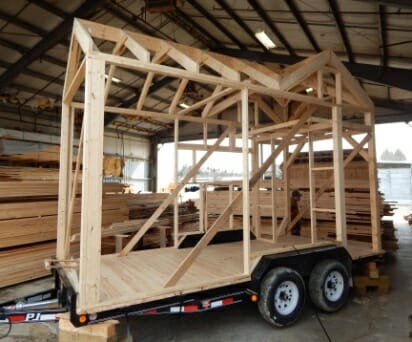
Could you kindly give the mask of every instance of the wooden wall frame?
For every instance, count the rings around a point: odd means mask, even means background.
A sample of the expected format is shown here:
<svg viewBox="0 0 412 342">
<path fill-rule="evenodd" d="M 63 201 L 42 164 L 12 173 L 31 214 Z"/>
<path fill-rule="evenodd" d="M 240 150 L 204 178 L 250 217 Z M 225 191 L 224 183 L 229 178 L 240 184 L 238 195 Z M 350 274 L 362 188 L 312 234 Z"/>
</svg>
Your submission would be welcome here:
<svg viewBox="0 0 412 342">
<path fill-rule="evenodd" d="M 284 208 L 289 212 L 290 189 L 287 176 L 288 168 L 306 143 L 332 137 L 334 143 L 333 176 L 317 189 L 312 180 L 310 205 L 305 210 L 317 211 L 316 200 L 324 191 L 332 186 L 335 190 L 337 243 L 347 247 L 343 169 L 359 152 L 369 163 L 373 245 L 372 250 L 377 253 L 381 251 L 374 137 L 374 109 L 372 101 L 331 50 L 325 51 L 281 71 L 262 65 L 204 51 L 140 34 L 75 18 L 69 54 L 63 97 L 58 224 L 57 262 L 70 258 L 70 202 L 73 195 L 72 180 L 74 110 L 83 110 L 83 173 L 82 206 L 78 283 L 72 285 L 78 289 L 78 312 L 92 312 L 162 297 L 172 293 L 182 293 L 248 280 L 253 267 L 264 252 L 251 246 L 250 231 L 254 231 L 259 241 L 271 252 L 290 250 L 331 243 L 318 241 L 314 213 L 310 240 L 300 244 L 295 241 L 290 246 L 277 244 L 299 217 L 291 221 L 290 216 L 285 217 L 281 224 L 273 223 L 271 244 L 260 239 L 258 191 L 264 175 L 279 155 L 284 155 Z M 179 182 L 175 166 L 176 187 L 147 221 L 142 225 L 122 251 L 113 257 L 112 262 L 123 260 L 138 254 L 132 249 L 156 221 L 169 204 L 176 203 L 179 192 L 195 175 L 208 158 L 216 151 L 228 151 L 242 154 L 243 165 L 241 185 L 242 191 L 231 191 L 229 202 L 217 220 L 208 228 L 206 212 L 201 215 L 204 236 L 163 278 L 142 297 L 131 294 L 118 298 L 105 298 L 103 273 L 108 259 L 100 254 L 101 223 L 103 130 L 105 113 L 151 118 L 174 124 L 175 160 L 178 148 L 206 151 L 203 157 L 194 163 L 188 174 Z M 233 207 L 243 203 L 243 240 L 239 252 L 241 266 L 232 274 L 192 283 L 185 281 L 200 256 L 209 251 L 208 244 L 220 229 L 233 224 Z M 147 74 L 137 104 L 131 108 L 108 106 L 106 102 L 112 83 L 112 78 L 119 67 Z M 164 113 L 144 110 L 149 87 L 157 76 L 168 76 L 176 80 L 178 87 L 168 109 Z M 211 95 L 194 103 L 189 108 L 181 109 L 178 104 L 188 82 L 199 82 L 212 88 Z M 186 145 L 179 142 L 179 122 L 192 122 L 200 125 L 204 133 L 204 145 Z M 223 132 L 213 145 L 206 144 L 209 125 L 219 126 Z M 174 247 L 164 248 L 164 253 L 174 253 L 179 245 L 178 212 L 175 208 Z M 98 49 L 96 39 L 113 44 L 112 53 L 104 53 Z M 342 145 L 343 138 L 353 146 L 353 152 L 343 160 Z M 257 155 L 262 144 L 270 145 L 270 156 L 264 160 Z M 84 103 L 73 102 L 73 97 L 85 83 Z M 360 117 L 361 124 L 346 121 L 346 112 Z M 302 91 L 307 83 L 313 85 L 314 91 L 310 93 Z M 357 142 L 352 136 L 359 133 L 364 133 L 363 141 Z M 237 108 L 239 114 L 226 114 L 226 109 Z M 241 137 L 241 148 L 235 145 L 235 136 Z M 226 137 L 231 143 L 227 146 L 221 146 Z M 166 66 L 166 61 L 173 61 L 176 67 Z M 252 200 L 257 204 L 250 211 L 249 206 Z M 253 160 L 253 167 L 248 166 L 250 155 Z M 368 143 L 368 152 L 363 151 Z"/>
</svg>

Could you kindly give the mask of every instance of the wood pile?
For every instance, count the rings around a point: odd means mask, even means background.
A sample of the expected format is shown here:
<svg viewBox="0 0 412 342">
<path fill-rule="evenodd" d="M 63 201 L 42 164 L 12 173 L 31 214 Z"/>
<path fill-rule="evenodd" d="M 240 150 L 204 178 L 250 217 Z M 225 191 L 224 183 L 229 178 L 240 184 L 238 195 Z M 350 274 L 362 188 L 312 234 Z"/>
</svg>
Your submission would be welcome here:
<svg viewBox="0 0 412 342">
<path fill-rule="evenodd" d="M 8 167 L 0 166 L 0 271 L 2 275 L 0 282 L 0 287 L 6 286 L 44 276 L 49 273 L 44 266 L 44 260 L 55 255 L 56 246 L 55 241 L 57 232 L 58 178 L 58 169 L 19 167 Z M 102 220 L 103 226 L 108 226 L 115 222 L 122 222 L 128 219 L 127 197 L 122 195 L 123 185 L 118 183 L 106 183 L 103 185 Z M 80 231 L 80 215 L 81 205 L 80 198 L 76 198 L 73 209 L 72 228 L 72 234 Z M 81 190 L 80 182 L 76 190 L 80 196 Z"/>
<path fill-rule="evenodd" d="M 349 239 L 364 241 L 371 241 L 370 228 L 371 221 L 370 212 L 368 169 L 367 163 L 363 161 L 354 161 L 345 168 L 345 194 L 347 229 Z M 394 207 L 385 201 L 381 193 L 379 197 L 383 249 L 393 251 L 398 248 L 393 221 L 387 218 L 393 214 Z M 289 175 L 291 189 L 300 191 L 302 195 L 299 205 L 301 211 L 309 203 L 308 164 L 302 162 L 291 166 Z M 229 191 L 212 191 L 207 193 L 207 213 L 211 215 L 221 213 L 229 202 Z M 328 212 L 317 212 L 318 237 L 334 237 L 335 231 L 335 214 Z M 260 187 L 268 190 L 260 190 L 258 196 L 258 209 L 260 217 L 272 217 L 272 191 L 268 186 L 271 182 L 263 181 Z M 334 209 L 333 181 L 331 186 L 317 201 L 317 208 Z M 276 190 L 276 212 L 279 219 L 284 216 L 283 190 Z M 310 236 L 310 212 L 306 211 L 301 222 L 301 235 Z M 316 171 L 315 181 L 318 187 L 331 176 L 332 170 Z M 242 205 L 240 202 L 233 210 L 234 215 L 242 215 Z M 330 166 L 330 162 L 317 162 L 315 167 L 325 167 Z M 265 224 L 261 224 L 264 231 Z M 251 214 L 253 208 L 251 203 Z M 270 230 L 270 224 L 267 225 Z"/>
</svg>

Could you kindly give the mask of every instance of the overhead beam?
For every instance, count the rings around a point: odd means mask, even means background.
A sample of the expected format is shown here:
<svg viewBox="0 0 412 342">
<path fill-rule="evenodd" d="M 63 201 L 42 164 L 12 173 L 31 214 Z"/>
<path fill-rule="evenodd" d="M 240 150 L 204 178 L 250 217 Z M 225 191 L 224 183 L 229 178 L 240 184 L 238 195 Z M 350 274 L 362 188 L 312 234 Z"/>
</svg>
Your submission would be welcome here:
<svg viewBox="0 0 412 342">
<path fill-rule="evenodd" d="M 267 50 L 265 46 L 257 39 L 254 33 L 246 23 L 237 14 L 226 2 L 225 0 L 216 0 L 216 1 L 224 10 L 231 18 L 233 18 L 236 22 L 249 36 L 250 37 L 265 51 Z"/>
<path fill-rule="evenodd" d="M 412 4 L 410 0 L 354 0 L 356 1 L 363 2 L 367 2 L 379 4 L 389 6 L 401 8 L 412 8 Z"/>
<path fill-rule="evenodd" d="M 257 0 L 248 0 L 248 2 L 254 9 L 259 15 L 265 23 L 271 30 L 272 32 L 282 44 L 288 51 L 290 55 L 296 55 L 296 53 L 283 34 L 280 32 L 266 12 Z"/>
<path fill-rule="evenodd" d="M 69 14 L 62 10 L 58 7 L 53 5 L 49 2 L 44 0 L 31 0 L 31 3 L 55 15 L 64 19 L 68 18 L 71 16 Z"/>
<path fill-rule="evenodd" d="M 320 52 L 321 50 L 315 39 L 306 22 L 296 5 L 294 1 L 295 0 L 285 0 L 286 3 L 293 14 L 296 20 L 301 28 L 305 34 L 307 38 L 316 52 Z"/>
<path fill-rule="evenodd" d="M 221 44 L 209 31 L 205 29 L 195 21 L 192 18 L 179 8 L 176 8 L 176 11 L 177 17 L 180 17 L 186 22 L 193 28 L 197 30 L 202 35 L 206 37 L 213 43 L 212 45 L 216 46 L 220 46 Z M 204 45 L 210 47 L 210 43 Z"/>
<path fill-rule="evenodd" d="M 328 0 L 331 9 L 339 31 L 342 40 L 345 47 L 346 53 L 348 57 L 349 62 L 353 63 L 354 61 L 354 56 L 344 24 L 340 14 L 339 8 L 337 4 L 336 0 Z"/>
<path fill-rule="evenodd" d="M 385 6 L 380 5 L 378 6 L 379 14 L 379 30 L 382 53 L 382 67 L 386 67 L 388 63 L 388 53 L 387 38 L 386 21 Z"/>
<path fill-rule="evenodd" d="M 45 52 L 54 46 L 65 37 L 71 31 L 73 23 L 73 18 L 76 17 L 83 18 L 88 17 L 94 13 L 96 9 L 100 7 L 104 2 L 104 0 L 87 0 L 69 17 L 68 17 L 54 29 L 45 36 L 44 36 L 42 40 L 22 55 L 22 57 L 0 76 L 0 90 L 8 86 L 10 83 L 20 72 L 34 61 L 41 57 Z"/>
<path fill-rule="evenodd" d="M 343 62 L 346 68 L 350 71 L 353 76 L 366 79 L 375 82 L 384 84 L 403 89 L 412 91 L 412 82 L 409 81 L 412 79 L 412 70 L 399 68 L 389 67 L 383 68 L 382 66 L 362 63 L 357 63 Z M 252 60 L 259 63 L 265 63 L 294 64 L 305 59 L 305 57 L 284 55 L 271 53 L 265 53 L 253 51 L 245 51 L 237 49 L 223 48 L 217 48 L 213 51 L 215 52 L 234 57 Z"/>
<path fill-rule="evenodd" d="M 189 3 L 199 12 L 207 19 L 217 28 L 233 42 L 237 44 L 240 49 L 247 49 L 247 47 L 239 40 L 222 24 L 213 16 L 202 6 L 195 0 L 187 0 L 188 4 Z"/>
</svg>

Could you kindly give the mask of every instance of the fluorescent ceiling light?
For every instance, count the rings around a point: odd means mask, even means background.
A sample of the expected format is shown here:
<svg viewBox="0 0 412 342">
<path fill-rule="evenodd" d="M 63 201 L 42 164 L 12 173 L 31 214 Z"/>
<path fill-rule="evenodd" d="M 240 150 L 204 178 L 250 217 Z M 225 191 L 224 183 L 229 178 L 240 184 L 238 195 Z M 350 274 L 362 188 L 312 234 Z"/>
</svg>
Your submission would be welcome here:
<svg viewBox="0 0 412 342">
<path fill-rule="evenodd" d="M 309 93 L 313 91 L 313 89 L 314 88 L 310 87 L 305 89 L 306 93 Z"/>
<path fill-rule="evenodd" d="M 267 48 L 265 49 L 271 49 L 276 47 L 275 43 L 270 39 L 266 33 L 262 30 L 263 31 L 257 32 L 255 34 L 256 38 Z"/>
<path fill-rule="evenodd" d="M 189 104 L 188 106 L 187 104 L 183 102 L 179 104 L 180 107 L 185 109 L 189 108 Z"/>
<path fill-rule="evenodd" d="M 113 82 L 117 83 L 121 83 L 122 81 L 122 80 L 113 76 L 112 79 Z M 105 75 L 105 78 L 108 79 L 108 75 Z"/>
</svg>

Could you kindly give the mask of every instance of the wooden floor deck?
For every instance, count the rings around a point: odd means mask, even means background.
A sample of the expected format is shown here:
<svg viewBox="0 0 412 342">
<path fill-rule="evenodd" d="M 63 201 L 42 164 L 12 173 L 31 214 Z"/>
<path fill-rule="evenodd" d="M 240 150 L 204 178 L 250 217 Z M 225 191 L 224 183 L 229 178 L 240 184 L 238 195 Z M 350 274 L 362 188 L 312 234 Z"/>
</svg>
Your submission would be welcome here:
<svg viewBox="0 0 412 342">
<path fill-rule="evenodd" d="M 173 286 L 165 288 L 164 284 L 192 248 L 183 249 L 167 248 L 131 252 L 129 255 L 121 257 L 115 254 L 101 256 L 101 302 L 93 307 L 79 308 L 82 313 L 92 313 L 151 301 L 186 293 L 196 292 L 201 290 L 249 281 L 251 276 L 243 274 L 243 266 L 242 241 L 222 244 L 207 246 L 180 280 Z M 315 244 L 311 244 L 308 238 L 292 236 L 280 238 L 276 243 L 259 240 L 251 240 L 252 269 L 262 255 L 275 253 L 279 253 L 321 246 L 334 245 L 334 241 L 320 241 Z M 371 245 L 358 242 L 354 243 L 350 242 L 348 248 L 353 259 L 379 254 L 372 251 Z"/>
</svg>

